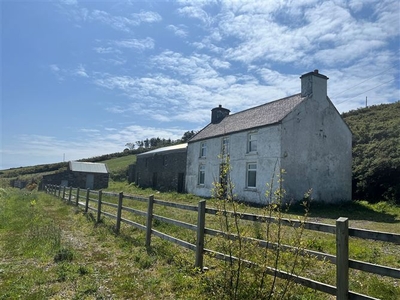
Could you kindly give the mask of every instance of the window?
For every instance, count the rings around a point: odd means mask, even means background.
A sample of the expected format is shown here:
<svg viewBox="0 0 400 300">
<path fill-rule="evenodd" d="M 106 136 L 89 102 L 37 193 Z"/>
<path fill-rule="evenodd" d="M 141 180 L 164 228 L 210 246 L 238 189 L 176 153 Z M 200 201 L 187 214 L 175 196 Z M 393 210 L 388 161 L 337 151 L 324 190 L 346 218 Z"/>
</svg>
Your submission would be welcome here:
<svg viewBox="0 0 400 300">
<path fill-rule="evenodd" d="M 229 153 L 229 139 L 230 138 L 226 137 L 222 139 L 222 145 L 221 154 L 224 155 L 228 155 Z"/>
<path fill-rule="evenodd" d="M 257 133 L 255 132 L 253 132 L 248 134 L 248 147 L 247 152 L 256 152 L 257 150 Z"/>
<path fill-rule="evenodd" d="M 256 182 L 257 168 L 257 164 L 255 163 L 248 163 L 247 166 L 246 187 L 251 188 L 256 188 Z"/>
<path fill-rule="evenodd" d="M 200 164 L 199 166 L 198 183 L 200 185 L 204 185 L 205 183 L 205 166 L 204 164 Z"/>
<path fill-rule="evenodd" d="M 206 157 L 206 151 L 207 147 L 206 146 L 206 142 L 202 142 L 200 146 L 200 157 L 202 157 L 202 158 Z"/>
</svg>

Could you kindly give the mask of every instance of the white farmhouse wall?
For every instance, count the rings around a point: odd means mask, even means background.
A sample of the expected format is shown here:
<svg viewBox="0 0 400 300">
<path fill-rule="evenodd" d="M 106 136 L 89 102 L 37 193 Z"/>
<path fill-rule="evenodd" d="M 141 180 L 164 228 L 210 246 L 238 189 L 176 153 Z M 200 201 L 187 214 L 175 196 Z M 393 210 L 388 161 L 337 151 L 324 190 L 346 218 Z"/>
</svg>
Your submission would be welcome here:
<svg viewBox="0 0 400 300">
<path fill-rule="evenodd" d="M 277 187 L 278 174 L 281 167 L 280 164 L 281 148 L 280 144 L 281 140 L 281 129 L 280 125 L 274 125 L 253 130 L 240 132 L 229 135 L 229 147 L 231 171 L 231 180 L 234 186 L 234 193 L 237 199 L 256 204 L 265 204 L 267 200 L 265 194 L 268 188 L 267 184 L 273 187 Z M 188 192 L 205 197 L 212 197 L 213 182 L 218 182 L 219 178 L 219 171 L 221 160 L 222 137 L 216 137 L 207 140 L 207 154 L 206 158 L 199 158 L 201 141 L 189 143 L 188 147 L 188 151 L 186 187 Z M 246 169 L 247 163 L 257 163 L 257 185 L 256 189 L 252 189 L 246 188 Z M 247 141 L 249 132 L 257 132 L 257 153 L 247 153 Z M 205 182 L 204 186 L 198 185 L 198 165 L 204 163 L 206 167 Z"/>
<path fill-rule="evenodd" d="M 214 120 L 194 137 L 188 145 L 186 188 L 187 192 L 206 197 L 212 196 L 213 183 L 219 181 L 223 132 L 229 132 L 230 150 L 231 180 L 234 186 L 234 193 L 237 199 L 256 204 L 266 204 L 268 200 L 265 195 L 272 185 L 272 191 L 277 190 L 280 171 L 284 168 L 283 183 L 287 201 L 303 199 L 305 193 L 312 189 L 312 198 L 317 201 L 332 202 L 351 200 L 352 152 L 352 133 L 332 103 L 327 96 L 327 78 L 316 70 L 301 76 L 301 93 L 232 115 L 221 106 L 211 111 L 216 114 L 221 110 L 227 113 L 222 120 Z M 247 163 L 257 163 L 256 188 L 246 188 Z M 248 133 L 257 130 L 257 153 L 247 153 Z M 205 164 L 205 185 L 198 185 L 199 164 Z M 200 146 L 202 142 L 207 142 L 207 154 L 205 158 L 200 158 Z"/>
<path fill-rule="evenodd" d="M 296 107 L 282 122 L 282 168 L 286 170 L 284 185 L 288 199 L 298 200 L 303 198 L 305 192 L 312 189 L 312 196 L 316 201 L 331 202 L 351 200 L 352 136 L 349 129 L 331 102 L 323 93 L 316 93 Z"/>
</svg>

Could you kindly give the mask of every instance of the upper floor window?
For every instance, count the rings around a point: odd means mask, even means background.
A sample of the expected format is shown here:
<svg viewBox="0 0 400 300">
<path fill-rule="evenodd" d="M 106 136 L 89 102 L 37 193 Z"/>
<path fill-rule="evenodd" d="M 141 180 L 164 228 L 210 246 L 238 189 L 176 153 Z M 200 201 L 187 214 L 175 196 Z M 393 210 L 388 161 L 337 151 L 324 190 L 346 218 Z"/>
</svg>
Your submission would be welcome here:
<svg viewBox="0 0 400 300">
<path fill-rule="evenodd" d="M 224 137 L 222 140 L 221 151 L 222 155 L 228 155 L 229 153 L 229 139 L 228 137 Z"/>
<path fill-rule="evenodd" d="M 256 132 L 252 132 L 248 134 L 247 152 L 256 152 L 257 150 L 257 134 Z"/>
<path fill-rule="evenodd" d="M 200 147 L 200 157 L 204 158 L 205 156 L 206 158 L 206 153 L 207 147 L 206 142 L 201 142 Z"/>
<path fill-rule="evenodd" d="M 248 163 L 247 166 L 246 183 L 246 187 L 249 188 L 256 188 L 257 167 L 257 164 L 255 163 Z"/>
</svg>

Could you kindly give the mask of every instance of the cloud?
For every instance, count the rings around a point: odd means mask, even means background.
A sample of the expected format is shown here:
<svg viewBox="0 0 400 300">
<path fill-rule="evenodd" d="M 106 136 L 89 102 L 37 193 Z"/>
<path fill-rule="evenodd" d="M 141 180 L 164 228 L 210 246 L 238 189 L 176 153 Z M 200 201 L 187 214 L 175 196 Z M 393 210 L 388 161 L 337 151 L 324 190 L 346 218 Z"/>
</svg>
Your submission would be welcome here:
<svg viewBox="0 0 400 300">
<path fill-rule="evenodd" d="M 143 22 L 148 23 L 152 23 L 159 22 L 163 19 L 162 18 L 157 12 L 147 11 L 141 11 L 140 13 L 136 13 L 132 14 L 133 19 L 137 20 L 139 24 Z"/>
<path fill-rule="evenodd" d="M 112 47 L 97 47 L 93 48 L 94 51 L 100 54 L 109 54 L 116 53 L 120 54 L 121 52 L 121 51 Z"/>
<path fill-rule="evenodd" d="M 49 64 L 49 69 L 50 67 L 51 71 L 56 72 L 60 71 L 60 68 L 55 64 L 51 64 L 50 66 Z"/>
<path fill-rule="evenodd" d="M 89 77 L 87 73 L 86 72 L 85 67 L 84 69 L 83 65 L 79 65 L 77 69 L 75 71 L 75 75 L 83 77 Z"/>
<path fill-rule="evenodd" d="M 212 21 L 210 17 L 205 10 L 204 10 L 199 6 L 186 6 L 178 9 L 177 12 L 182 15 L 188 16 L 199 20 L 203 23 L 207 25 L 209 25 Z"/>
<path fill-rule="evenodd" d="M 134 39 L 118 40 L 110 42 L 111 43 L 117 47 L 141 50 L 142 51 L 148 49 L 153 49 L 154 47 L 154 39 L 148 37 L 144 39 Z"/>
<path fill-rule="evenodd" d="M 172 25 L 168 25 L 166 28 L 171 31 L 177 36 L 182 38 L 186 38 L 188 36 L 188 32 L 186 26 L 181 24 L 178 26 Z"/>
</svg>

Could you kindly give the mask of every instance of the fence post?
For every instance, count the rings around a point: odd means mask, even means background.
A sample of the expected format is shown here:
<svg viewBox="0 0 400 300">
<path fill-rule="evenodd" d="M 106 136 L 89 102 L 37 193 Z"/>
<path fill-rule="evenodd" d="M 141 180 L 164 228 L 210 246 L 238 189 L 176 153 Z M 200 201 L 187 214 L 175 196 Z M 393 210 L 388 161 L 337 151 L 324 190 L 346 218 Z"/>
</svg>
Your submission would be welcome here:
<svg viewBox="0 0 400 300">
<path fill-rule="evenodd" d="M 149 197 L 148 206 L 147 216 L 146 225 L 146 247 L 149 251 L 151 240 L 152 223 L 153 215 L 153 209 L 154 199 L 154 195 L 150 195 Z"/>
<path fill-rule="evenodd" d="M 204 240 L 205 218 L 205 214 L 206 202 L 205 200 L 201 200 L 198 204 L 198 210 L 197 231 L 196 252 L 195 264 L 195 268 L 200 268 L 200 270 L 203 270 L 203 262 L 204 244 Z"/>
<path fill-rule="evenodd" d="M 119 194 L 118 207 L 117 212 L 116 229 L 115 227 L 116 233 L 119 233 L 120 229 L 121 217 L 122 213 L 123 197 L 123 192 L 120 192 Z"/>
<path fill-rule="evenodd" d="M 89 201 L 90 190 L 91 189 L 87 188 L 86 196 L 85 209 L 85 213 L 89 212 L 88 211 Z"/>
<path fill-rule="evenodd" d="M 66 187 L 67 186 L 63 186 L 63 193 L 62 200 L 64 200 L 65 199 Z"/>
<path fill-rule="evenodd" d="M 78 186 L 76 194 L 76 198 L 75 205 L 78 206 L 79 204 L 79 197 L 80 189 Z"/>
<path fill-rule="evenodd" d="M 340 217 L 336 222 L 336 276 L 337 296 L 337 300 L 348 300 L 349 282 L 349 266 L 348 259 L 349 247 L 348 243 L 349 239 L 348 230 L 348 218 Z"/>
<path fill-rule="evenodd" d="M 60 197 L 61 191 L 61 186 L 59 186 L 58 193 L 58 197 Z"/>
<path fill-rule="evenodd" d="M 97 222 L 98 224 L 101 220 L 101 203 L 102 195 L 102 191 L 100 190 L 98 194 L 98 203 L 97 218 Z"/>
<path fill-rule="evenodd" d="M 70 186 L 69 191 L 68 203 L 71 203 L 72 195 L 72 186 Z"/>
</svg>

